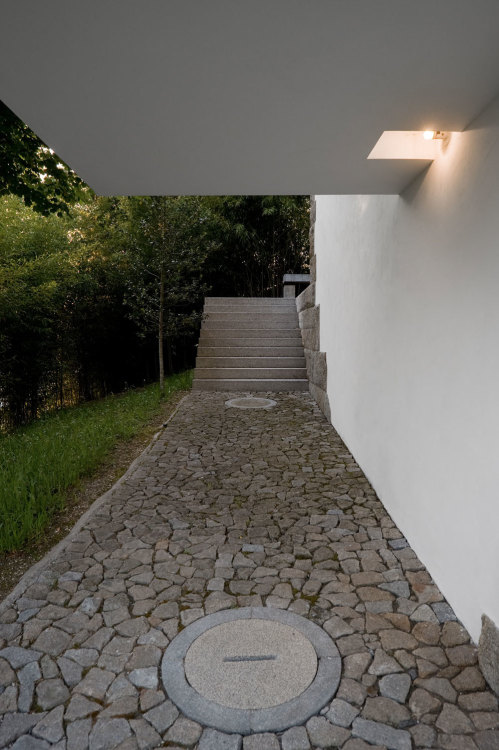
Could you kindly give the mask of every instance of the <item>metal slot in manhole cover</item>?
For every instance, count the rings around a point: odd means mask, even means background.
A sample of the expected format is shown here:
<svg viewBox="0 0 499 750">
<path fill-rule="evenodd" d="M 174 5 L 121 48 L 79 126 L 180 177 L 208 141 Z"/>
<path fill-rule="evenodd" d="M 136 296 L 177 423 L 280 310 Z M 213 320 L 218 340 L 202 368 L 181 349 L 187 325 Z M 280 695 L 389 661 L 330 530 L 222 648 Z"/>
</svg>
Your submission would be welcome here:
<svg viewBox="0 0 499 750">
<path fill-rule="evenodd" d="M 335 644 L 321 628 L 302 617 L 282 610 L 261 607 L 226 610 L 200 619 L 181 632 L 166 650 L 162 666 L 162 677 L 168 695 L 185 715 L 203 724 L 228 732 L 248 733 L 267 731 L 279 731 L 304 722 L 319 711 L 332 698 L 338 687 L 341 670 L 341 659 Z"/>
<path fill-rule="evenodd" d="M 276 405 L 276 401 L 271 399 L 256 397 L 241 397 L 228 400 L 224 403 L 228 407 L 243 409 L 269 409 Z"/>
</svg>

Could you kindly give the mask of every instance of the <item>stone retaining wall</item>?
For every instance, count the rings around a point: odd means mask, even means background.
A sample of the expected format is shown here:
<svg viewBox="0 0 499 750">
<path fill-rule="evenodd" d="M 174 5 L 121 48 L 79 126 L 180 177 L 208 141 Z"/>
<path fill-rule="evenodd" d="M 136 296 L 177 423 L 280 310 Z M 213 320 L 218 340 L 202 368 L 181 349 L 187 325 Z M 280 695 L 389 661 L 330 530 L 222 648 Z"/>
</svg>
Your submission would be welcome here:
<svg viewBox="0 0 499 750">
<path fill-rule="evenodd" d="M 316 259 L 314 249 L 315 215 L 315 199 L 312 195 L 310 207 L 310 265 L 311 283 L 296 299 L 297 308 L 304 349 L 310 392 L 327 419 L 331 422 L 331 416 L 327 390 L 327 368 L 326 353 L 320 351 L 320 309 L 315 303 Z"/>
</svg>

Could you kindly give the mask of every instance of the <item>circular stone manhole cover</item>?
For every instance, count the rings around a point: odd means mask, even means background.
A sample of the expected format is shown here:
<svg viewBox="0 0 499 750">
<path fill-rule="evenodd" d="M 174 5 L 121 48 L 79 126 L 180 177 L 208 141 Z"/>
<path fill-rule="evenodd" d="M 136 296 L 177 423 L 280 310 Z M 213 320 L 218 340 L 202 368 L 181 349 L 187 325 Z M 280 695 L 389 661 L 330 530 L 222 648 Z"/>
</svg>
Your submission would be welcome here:
<svg viewBox="0 0 499 750">
<path fill-rule="evenodd" d="M 310 641 L 294 628 L 283 623 L 256 619 L 231 621 L 215 626 L 196 639 L 187 651 L 184 664 L 186 677 L 191 686 L 206 698 L 214 699 L 222 705 L 234 708 L 253 709 L 266 708 L 281 704 L 302 693 L 314 679 L 317 669 L 317 655 Z"/>
<path fill-rule="evenodd" d="M 256 397 L 241 397 L 228 400 L 224 403 L 228 407 L 243 409 L 269 409 L 276 405 L 277 402 L 271 399 Z"/>
<path fill-rule="evenodd" d="M 166 649 L 162 665 L 162 679 L 169 697 L 187 717 L 222 731 L 246 734 L 253 732 L 279 731 L 304 722 L 322 708 L 336 692 L 341 675 L 341 658 L 335 644 L 323 630 L 312 622 L 290 612 L 270 608 L 258 607 L 222 611 L 198 620 L 183 630 Z"/>
</svg>

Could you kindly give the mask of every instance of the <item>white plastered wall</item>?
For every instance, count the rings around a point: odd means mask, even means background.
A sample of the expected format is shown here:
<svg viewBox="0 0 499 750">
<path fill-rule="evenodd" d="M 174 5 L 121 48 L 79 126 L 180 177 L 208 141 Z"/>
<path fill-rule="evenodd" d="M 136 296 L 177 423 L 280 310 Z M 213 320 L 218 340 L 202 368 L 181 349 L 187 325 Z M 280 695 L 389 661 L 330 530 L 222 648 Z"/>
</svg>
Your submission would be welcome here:
<svg viewBox="0 0 499 750">
<path fill-rule="evenodd" d="M 464 133 L 454 134 L 444 153 L 400 196 L 318 196 L 315 241 L 317 260 L 317 302 L 320 306 L 320 349 L 327 352 L 329 397 L 333 423 L 374 486 L 381 500 L 474 638 L 478 640 L 483 612 L 499 625 L 499 99 L 494 101 Z"/>
</svg>

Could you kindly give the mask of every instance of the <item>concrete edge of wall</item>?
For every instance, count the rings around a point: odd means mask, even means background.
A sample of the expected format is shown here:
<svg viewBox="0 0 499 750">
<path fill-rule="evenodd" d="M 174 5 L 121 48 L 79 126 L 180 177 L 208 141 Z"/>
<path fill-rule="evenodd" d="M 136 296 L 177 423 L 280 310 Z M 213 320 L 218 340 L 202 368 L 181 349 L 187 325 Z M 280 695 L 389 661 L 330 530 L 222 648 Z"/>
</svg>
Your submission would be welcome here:
<svg viewBox="0 0 499 750">
<path fill-rule="evenodd" d="M 296 303 L 306 362 L 306 366 L 310 393 L 330 423 L 331 421 L 331 414 L 327 391 L 327 358 L 326 353 L 320 351 L 320 309 L 315 302 L 316 260 L 314 246 L 316 207 L 315 196 L 310 197 L 310 267 L 311 283 L 296 299 Z"/>
</svg>

